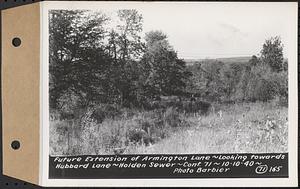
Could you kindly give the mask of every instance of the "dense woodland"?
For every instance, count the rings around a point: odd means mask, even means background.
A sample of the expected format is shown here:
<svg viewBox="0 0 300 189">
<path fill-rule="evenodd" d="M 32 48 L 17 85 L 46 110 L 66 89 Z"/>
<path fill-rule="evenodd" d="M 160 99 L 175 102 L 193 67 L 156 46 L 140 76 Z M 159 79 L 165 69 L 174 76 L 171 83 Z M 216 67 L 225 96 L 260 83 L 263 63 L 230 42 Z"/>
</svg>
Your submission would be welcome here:
<svg viewBox="0 0 300 189">
<path fill-rule="evenodd" d="M 120 114 L 121 109 L 132 110 L 149 111 L 163 109 L 164 113 L 168 113 L 170 106 L 178 111 L 188 112 L 188 111 L 208 113 L 212 104 L 226 104 L 276 101 L 277 105 L 287 105 L 288 95 L 288 62 L 283 56 L 283 45 L 279 36 L 271 37 L 262 44 L 260 55 L 250 57 L 248 62 L 224 62 L 217 60 L 204 60 L 194 61 L 187 65 L 185 60 L 179 58 L 176 51 L 169 42 L 167 35 L 160 30 L 143 33 L 143 17 L 137 10 L 119 10 L 113 18 L 101 12 L 83 11 L 51 10 L 49 14 L 49 34 L 50 42 L 49 75 L 50 115 L 58 115 L 52 119 L 66 120 L 71 119 L 78 119 L 87 113 L 88 109 L 92 107 L 90 114 L 94 116 L 98 123 L 102 123 L 107 116 L 114 118 Z M 183 123 L 180 119 L 180 115 L 173 113 L 171 116 L 174 122 Z"/>
</svg>

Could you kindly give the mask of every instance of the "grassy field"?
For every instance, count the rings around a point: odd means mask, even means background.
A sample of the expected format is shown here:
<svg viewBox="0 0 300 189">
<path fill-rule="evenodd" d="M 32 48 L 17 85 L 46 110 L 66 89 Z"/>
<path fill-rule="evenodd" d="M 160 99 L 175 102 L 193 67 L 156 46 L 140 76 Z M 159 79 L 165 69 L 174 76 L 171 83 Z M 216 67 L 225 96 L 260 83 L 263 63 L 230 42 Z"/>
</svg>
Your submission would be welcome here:
<svg viewBox="0 0 300 189">
<path fill-rule="evenodd" d="M 210 111 L 209 115 L 189 114 L 178 113 L 175 109 L 169 108 L 167 110 L 145 111 L 132 111 L 125 110 L 119 117 L 104 119 L 102 123 L 98 123 L 88 116 L 83 121 L 64 121 L 54 120 L 50 121 L 50 155 L 57 155 L 110 154 L 141 154 L 145 153 L 154 154 L 161 154 L 168 153 L 172 154 L 189 153 L 222 153 L 287 152 L 288 130 L 288 108 L 275 105 L 271 103 L 241 103 L 243 104 L 219 105 L 214 105 L 214 111 Z"/>
</svg>

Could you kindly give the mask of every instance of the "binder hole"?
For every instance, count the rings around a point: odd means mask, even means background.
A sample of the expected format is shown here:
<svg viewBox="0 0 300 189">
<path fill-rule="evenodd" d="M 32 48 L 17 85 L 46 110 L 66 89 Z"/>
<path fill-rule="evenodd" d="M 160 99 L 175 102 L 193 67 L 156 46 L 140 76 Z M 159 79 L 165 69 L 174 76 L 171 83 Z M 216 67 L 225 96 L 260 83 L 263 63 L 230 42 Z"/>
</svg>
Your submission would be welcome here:
<svg viewBox="0 0 300 189">
<path fill-rule="evenodd" d="M 16 140 L 11 143 L 11 147 L 15 150 L 16 150 L 20 148 L 20 142 Z"/>
<path fill-rule="evenodd" d="M 12 42 L 13 46 L 17 47 L 21 45 L 21 39 L 17 37 L 13 38 Z"/>
</svg>

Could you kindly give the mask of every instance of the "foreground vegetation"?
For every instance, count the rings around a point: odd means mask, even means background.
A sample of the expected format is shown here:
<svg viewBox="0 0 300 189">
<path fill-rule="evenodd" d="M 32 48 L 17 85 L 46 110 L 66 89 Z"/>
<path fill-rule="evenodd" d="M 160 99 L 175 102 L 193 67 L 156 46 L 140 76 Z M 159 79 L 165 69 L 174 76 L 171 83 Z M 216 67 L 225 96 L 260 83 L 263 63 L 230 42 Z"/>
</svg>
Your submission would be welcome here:
<svg viewBox="0 0 300 189">
<path fill-rule="evenodd" d="M 50 147 L 52 155 L 107 154 L 154 153 L 196 153 L 219 152 L 287 152 L 287 116 L 288 90 L 288 61 L 283 56 L 283 45 L 279 36 L 272 37 L 266 40 L 258 56 L 253 56 L 247 61 L 234 61 L 229 59 L 207 60 L 196 61 L 190 64 L 178 57 L 177 52 L 169 41 L 167 34 L 157 30 L 147 32 L 142 39 L 143 23 L 142 15 L 136 10 L 119 10 L 115 12 L 116 17 L 101 11 L 89 11 L 51 10 L 49 16 L 49 89 L 50 123 Z"/>
<path fill-rule="evenodd" d="M 109 118 L 104 119 L 102 123 L 98 123 L 88 115 L 78 128 L 73 121 L 62 121 L 54 120 L 50 122 L 50 155 L 57 155 L 109 154 L 165 153 L 223 153 L 287 152 L 288 130 L 288 109 L 285 107 L 281 107 L 273 103 L 240 103 L 242 104 L 224 105 L 215 105 L 208 115 L 190 114 L 179 113 L 174 108 L 169 108 L 165 110 L 139 111 L 130 111 L 126 110 L 118 116 L 113 119 Z"/>
</svg>

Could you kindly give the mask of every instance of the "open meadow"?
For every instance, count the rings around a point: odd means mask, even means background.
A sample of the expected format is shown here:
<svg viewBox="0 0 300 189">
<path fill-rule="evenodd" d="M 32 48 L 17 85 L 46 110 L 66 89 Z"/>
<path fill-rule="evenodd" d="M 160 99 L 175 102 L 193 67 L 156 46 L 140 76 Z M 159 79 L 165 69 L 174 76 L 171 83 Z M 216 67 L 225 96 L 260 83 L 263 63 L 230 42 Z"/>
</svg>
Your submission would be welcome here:
<svg viewBox="0 0 300 189">
<path fill-rule="evenodd" d="M 288 128 L 288 123 L 287 119 L 288 115 L 287 107 L 278 106 L 273 103 L 239 103 L 241 104 L 215 105 L 213 113 L 212 109 L 207 115 L 203 114 L 184 114 L 171 107 L 160 111 L 135 111 L 128 113 L 128 111 L 112 113 L 116 114 L 113 120 L 112 117 L 104 118 L 102 123 L 99 123 L 90 116 L 86 116 L 79 125 L 74 126 L 74 121 L 64 121 L 54 120 L 50 121 L 50 139 L 51 155 L 68 155 L 99 154 L 172 154 L 188 153 L 192 154 L 197 153 L 240 153 L 271 152 L 287 152 Z"/>
</svg>

